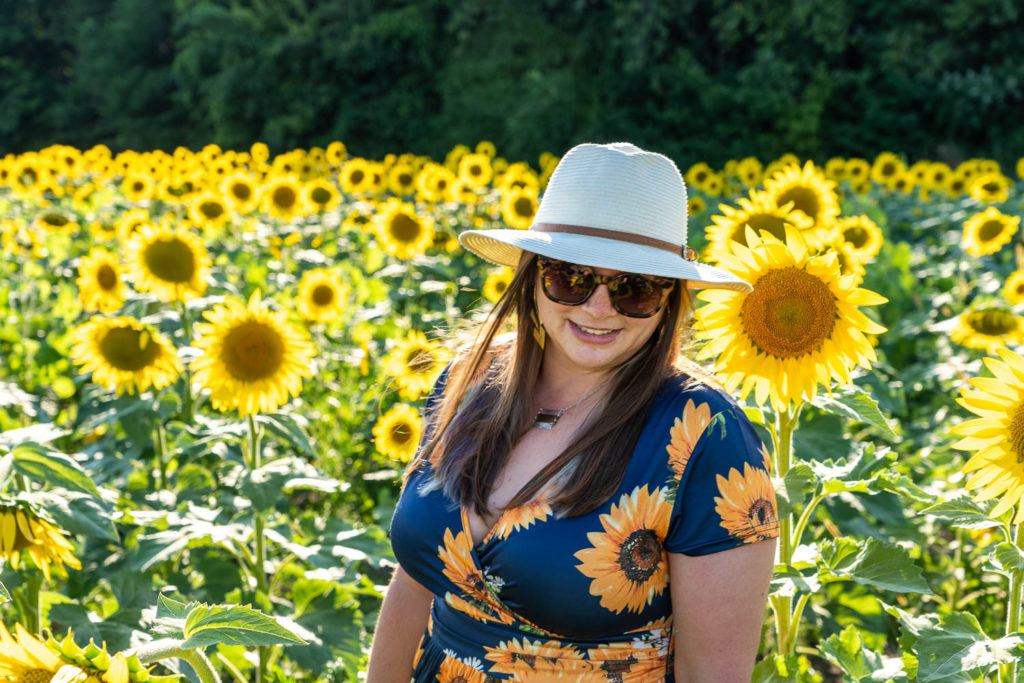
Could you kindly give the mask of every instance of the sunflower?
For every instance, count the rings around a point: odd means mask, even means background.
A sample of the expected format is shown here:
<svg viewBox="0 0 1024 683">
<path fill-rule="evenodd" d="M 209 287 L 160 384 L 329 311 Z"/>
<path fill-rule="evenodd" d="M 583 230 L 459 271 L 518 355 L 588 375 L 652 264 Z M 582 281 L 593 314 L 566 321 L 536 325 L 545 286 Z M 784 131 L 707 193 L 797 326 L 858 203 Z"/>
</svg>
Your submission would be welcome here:
<svg viewBox="0 0 1024 683">
<path fill-rule="evenodd" d="M 870 169 L 870 179 L 876 183 L 890 188 L 892 181 L 906 170 L 906 166 L 903 160 L 892 152 L 884 151 L 879 154 L 876 158 Z"/>
<path fill-rule="evenodd" d="M 1009 303 L 1015 306 L 1024 302 L 1024 270 L 1016 270 L 1008 276 L 1004 284 L 1003 291 L 1004 296 Z"/>
<path fill-rule="evenodd" d="M 413 205 L 399 200 L 389 200 L 375 218 L 376 233 L 380 244 L 386 252 L 400 259 L 406 260 L 425 253 L 432 242 L 434 233 L 434 219 L 428 215 L 418 215 Z"/>
<path fill-rule="evenodd" d="M 430 202 L 444 201 L 447 196 L 448 189 L 456 180 L 455 174 L 447 168 L 435 163 L 430 163 L 423 168 L 417 176 L 416 180 L 417 194 L 424 200 Z"/>
<path fill-rule="evenodd" d="M 125 291 L 119 262 L 115 255 L 103 248 L 97 247 L 92 249 L 88 255 L 82 258 L 78 270 L 77 285 L 79 289 L 82 306 L 85 311 L 100 311 L 111 314 L 121 308 L 125 298 Z"/>
<path fill-rule="evenodd" d="M 317 268 L 304 272 L 298 286 L 298 312 L 306 320 L 322 323 L 328 323 L 338 319 L 345 310 L 348 296 L 348 288 L 337 273 L 325 268 Z"/>
<path fill-rule="evenodd" d="M 51 563 L 61 570 L 65 565 L 81 570 L 81 563 L 73 554 L 74 547 L 58 527 L 40 516 L 33 510 L 23 505 L 9 505 L 0 506 L 0 556 L 4 557 L 13 569 L 17 570 L 21 564 L 22 550 L 27 551 L 34 564 L 42 571 L 46 579 L 50 581 L 50 569 Z"/>
<path fill-rule="evenodd" d="M 75 235 L 80 229 L 79 223 L 72 217 L 63 211 L 55 209 L 49 209 L 40 212 L 35 218 L 34 223 L 37 227 L 48 233 L 55 233 L 70 236 Z"/>
<path fill-rule="evenodd" d="M 398 342 L 383 360 L 382 366 L 385 373 L 395 379 L 403 399 L 412 401 L 429 392 L 447 363 L 451 358 L 451 353 L 441 344 L 428 340 L 421 331 L 411 330 L 405 339 Z"/>
<path fill-rule="evenodd" d="M 1011 182 L 1001 172 L 995 172 L 983 173 L 968 182 L 968 192 L 972 197 L 982 202 L 1004 202 L 1008 199 Z"/>
<path fill-rule="evenodd" d="M 662 540 L 667 535 L 671 508 L 665 497 L 666 489 L 656 488 L 650 493 L 645 485 L 621 496 L 618 505 L 612 504 L 610 512 L 599 516 L 604 532 L 590 532 L 587 537 L 592 546 L 579 551 L 573 555 L 582 562 L 575 567 L 591 580 L 589 593 L 600 597 L 600 605 L 617 614 L 625 610 L 640 614 L 656 595 L 660 595 L 668 585 L 668 562 Z"/>
<path fill-rule="evenodd" d="M 282 221 L 290 221 L 309 212 L 299 179 L 292 175 L 277 175 L 268 179 L 263 186 L 261 202 L 264 212 Z"/>
<path fill-rule="evenodd" d="M 533 500 L 521 506 L 514 508 L 506 508 L 482 542 L 487 541 L 490 537 L 506 538 L 514 531 L 529 528 L 533 523 L 546 521 L 554 512 L 547 501 L 550 494 L 550 490 L 545 490 Z"/>
<path fill-rule="evenodd" d="M 326 179 L 321 178 L 312 181 L 306 185 L 305 189 L 308 206 L 315 207 L 317 212 L 322 212 L 333 211 L 341 203 L 341 196 L 338 190 L 333 183 Z"/>
<path fill-rule="evenodd" d="M 687 212 L 688 216 L 693 216 L 701 214 L 707 209 L 707 203 L 701 196 L 688 196 L 687 205 Z"/>
<path fill-rule="evenodd" d="M 459 178 L 474 188 L 483 188 L 490 182 L 493 176 L 493 172 L 490 161 L 490 157 L 483 154 L 470 153 L 461 157 L 458 163 L 458 174 Z"/>
<path fill-rule="evenodd" d="M 989 207 L 982 212 L 976 213 L 964 222 L 961 244 L 965 251 L 974 256 L 981 256 L 997 252 L 1010 241 L 1019 229 L 1020 217 L 1005 215 L 994 207 Z"/>
<path fill-rule="evenodd" d="M 681 417 L 676 417 L 670 431 L 670 442 L 666 449 L 669 456 L 669 464 L 677 480 L 681 478 L 688 463 L 689 458 L 697 441 L 711 421 L 710 405 L 706 403 L 696 405 L 692 399 L 688 399 Z"/>
<path fill-rule="evenodd" d="M 963 387 L 956 402 L 979 417 L 961 422 L 949 431 L 963 438 L 953 444 L 953 448 L 975 452 L 963 466 L 963 472 L 972 473 L 965 483 L 966 490 L 980 489 L 975 498 L 979 501 L 1002 497 L 991 513 L 991 517 L 998 517 L 1018 503 L 1024 493 L 1024 358 L 1006 348 L 996 348 L 995 352 L 1001 360 L 987 356 L 983 361 L 994 377 L 974 377 L 968 380 L 970 387 Z M 1012 524 L 1024 523 L 1024 505 L 1018 505 Z"/>
<path fill-rule="evenodd" d="M 478 204 L 481 200 L 481 196 L 473 185 L 468 181 L 462 178 L 458 178 L 454 183 L 449 186 L 447 197 L 448 201 L 459 203 L 469 206 Z"/>
<path fill-rule="evenodd" d="M 751 191 L 748 198 L 738 198 L 739 209 L 722 203 L 718 206 L 720 214 L 711 216 L 712 224 L 705 228 L 709 257 L 712 261 L 718 261 L 718 254 L 729 254 L 731 240 L 746 245 L 746 226 L 750 225 L 756 232 L 766 231 L 780 239 L 785 239 L 785 229 L 787 225 L 800 230 L 810 229 L 814 224 L 804 213 L 792 211 L 792 204 L 779 206 L 772 195 L 763 191 Z"/>
<path fill-rule="evenodd" d="M 186 301 L 205 292 L 211 262 L 203 241 L 189 229 L 180 226 L 159 225 L 143 228 L 132 241 L 129 248 L 128 263 L 134 274 L 134 284 L 138 290 L 152 293 L 162 300 L 167 302 Z"/>
<path fill-rule="evenodd" d="M 796 229 L 786 227 L 786 243 L 763 231 L 759 237 L 748 227 L 746 247 L 733 241 L 731 254 L 721 256 L 721 265 L 754 286 L 749 294 L 727 290 L 702 290 L 697 296 L 710 303 L 697 309 L 697 337 L 708 342 L 699 352 L 700 359 L 717 356 L 716 370 L 722 373 L 724 385 L 730 392 L 742 383 L 742 399 L 754 388 L 756 402 L 762 406 L 769 399 L 778 411 L 791 402 L 814 398 L 819 383 L 830 389 L 832 379 L 850 383 L 850 370 L 856 365 L 867 367 L 877 358 L 865 334 L 880 334 L 887 329 L 869 319 L 856 306 L 884 304 L 887 299 L 872 291 L 858 288 L 852 278 L 841 276 L 835 252 L 811 256 Z"/>
<path fill-rule="evenodd" d="M 1007 345 L 1024 343 L 1024 320 L 1009 309 L 997 304 L 991 304 L 966 311 L 958 316 L 955 327 L 950 331 L 950 338 L 956 343 L 969 348 L 986 350 L 990 352 Z"/>
<path fill-rule="evenodd" d="M 369 191 L 374 183 L 373 170 L 368 160 L 356 157 L 346 161 L 342 166 L 339 172 L 338 181 L 342 191 L 346 194 L 361 194 Z"/>
<path fill-rule="evenodd" d="M 235 211 L 240 214 L 247 214 L 255 208 L 258 202 L 257 182 L 247 173 L 243 172 L 237 172 L 227 176 L 222 182 L 221 187 L 223 196 Z"/>
<path fill-rule="evenodd" d="M 125 198 L 134 203 L 149 199 L 153 192 L 154 184 L 151 177 L 143 173 L 134 172 L 129 174 L 124 177 L 121 183 L 120 189 Z"/>
<path fill-rule="evenodd" d="M 436 678 L 439 683 L 484 683 L 488 679 L 482 671 L 473 667 L 459 659 L 446 653 L 444 660 L 441 663 Z"/>
<path fill-rule="evenodd" d="M 122 213 L 116 220 L 116 228 L 120 241 L 125 244 L 129 244 L 142 229 L 153 224 L 153 220 L 148 210 L 141 208 L 134 208 Z"/>
<path fill-rule="evenodd" d="M 488 670 L 493 673 L 514 674 L 532 670 L 544 671 L 567 660 L 584 663 L 583 654 L 572 645 L 562 645 L 558 640 L 532 641 L 524 636 L 521 641 L 515 638 L 505 641 L 500 641 L 496 647 L 484 646 L 486 652 L 485 659 L 493 663 Z"/>
<path fill-rule="evenodd" d="M 407 404 L 396 404 L 378 419 L 372 430 L 376 448 L 382 454 L 394 460 L 405 463 L 410 461 L 417 451 L 423 428 L 422 420 L 415 408 Z"/>
<path fill-rule="evenodd" d="M 738 162 L 736 170 L 737 177 L 748 187 L 752 187 L 760 183 L 763 178 L 763 164 L 755 157 L 750 156 L 742 159 Z"/>
<path fill-rule="evenodd" d="M 212 192 L 204 192 L 191 199 L 189 203 L 189 218 L 194 226 L 209 229 L 218 229 L 224 227 L 229 221 L 231 217 L 228 204 L 221 196 Z"/>
<path fill-rule="evenodd" d="M 391 167 L 388 171 L 386 177 L 387 188 L 396 195 L 401 196 L 411 195 L 415 192 L 416 180 L 416 171 L 413 165 L 405 163 L 400 163 Z"/>
<path fill-rule="evenodd" d="M 482 289 L 482 293 L 485 299 L 492 303 L 496 303 L 502 296 L 513 279 L 514 273 L 513 269 L 507 267 L 503 267 L 492 271 L 488 274 Z"/>
<path fill-rule="evenodd" d="M 769 474 L 766 470 L 744 463 L 744 470 L 742 474 L 735 468 L 729 469 L 728 478 L 716 474 L 719 497 L 715 497 L 716 511 L 721 519 L 720 525 L 727 530 L 731 536 L 742 539 L 745 544 L 778 537 L 779 533 L 779 522 L 777 512 L 776 498 Z"/>
<path fill-rule="evenodd" d="M 172 383 L 182 372 L 182 364 L 173 346 L 166 337 L 135 319 L 128 317 L 103 318 L 98 316 L 72 331 L 70 357 L 85 372 L 91 372 L 93 382 L 120 395 L 146 391 L 150 387 L 160 389 Z"/>
<path fill-rule="evenodd" d="M 203 353 L 191 363 L 195 382 L 210 390 L 211 405 L 218 410 L 237 409 L 242 417 L 258 412 L 269 412 L 277 409 L 300 392 L 303 378 L 311 377 L 315 348 L 306 330 L 288 322 L 284 311 L 274 312 L 263 302 L 258 288 L 250 297 L 247 304 L 239 299 L 231 298 L 202 315 L 210 322 L 196 324 L 194 346 Z"/>
<path fill-rule="evenodd" d="M 453 609 L 479 621 L 496 623 L 500 624 L 505 623 L 485 611 L 479 608 L 471 602 L 467 601 L 456 595 L 450 592 L 446 592 L 445 597 L 446 604 Z"/>
<path fill-rule="evenodd" d="M 685 176 L 685 180 L 688 185 L 700 188 L 711 174 L 712 176 L 714 172 L 706 162 L 697 162 L 687 169 Z"/>
<path fill-rule="evenodd" d="M 475 564 L 472 554 L 472 541 L 468 531 L 461 531 L 453 536 L 451 529 L 446 528 L 443 537 L 443 545 L 437 546 L 437 556 L 443 567 L 443 574 L 468 596 L 487 609 L 504 624 L 511 624 L 514 620 L 505 607 L 491 591 Z M 465 514 L 463 509 L 463 519 Z"/>
<path fill-rule="evenodd" d="M 844 169 L 845 179 L 852 185 L 854 185 L 868 181 L 870 176 L 871 166 L 865 159 L 859 158 L 851 158 L 846 161 Z"/>
<path fill-rule="evenodd" d="M 840 236 L 844 244 L 848 246 L 851 253 L 863 262 L 869 262 L 878 254 L 884 241 L 882 232 L 878 225 L 868 217 L 863 215 L 857 215 L 838 219 L 837 226 Z"/>
<path fill-rule="evenodd" d="M 793 201 L 793 212 L 800 211 L 813 221 L 813 230 L 818 231 L 829 228 L 838 216 L 840 211 L 834 182 L 825 177 L 823 173 L 814 166 L 813 162 L 807 161 L 802 169 L 796 166 L 790 166 L 770 177 L 765 183 L 765 189 L 774 199 L 779 207 Z"/>
<path fill-rule="evenodd" d="M 539 204 L 537 191 L 531 187 L 517 187 L 513 186 L 501 192 L 501 209 L 503 220 L 511 227 L 519 229 L 528 229 L 532 223 Z"/>
</svg>

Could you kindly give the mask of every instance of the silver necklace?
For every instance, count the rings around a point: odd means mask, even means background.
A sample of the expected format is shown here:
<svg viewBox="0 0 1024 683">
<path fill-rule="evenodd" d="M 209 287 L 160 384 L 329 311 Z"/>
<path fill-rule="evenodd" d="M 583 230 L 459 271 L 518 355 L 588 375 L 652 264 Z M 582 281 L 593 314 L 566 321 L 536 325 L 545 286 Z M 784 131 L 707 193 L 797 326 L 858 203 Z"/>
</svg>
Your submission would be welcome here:
<svg viewBox="0 0 1024 683">
<path fill-rule="evenodd" d="M 541 408 L 535 416 L 533 424 L 533 428 L 552 429 L 564 413 L 571 409 L 587 398 L 593 395 L 604 384 L 602 383 L 569 405 L 559 410 Z"/>
</svg>

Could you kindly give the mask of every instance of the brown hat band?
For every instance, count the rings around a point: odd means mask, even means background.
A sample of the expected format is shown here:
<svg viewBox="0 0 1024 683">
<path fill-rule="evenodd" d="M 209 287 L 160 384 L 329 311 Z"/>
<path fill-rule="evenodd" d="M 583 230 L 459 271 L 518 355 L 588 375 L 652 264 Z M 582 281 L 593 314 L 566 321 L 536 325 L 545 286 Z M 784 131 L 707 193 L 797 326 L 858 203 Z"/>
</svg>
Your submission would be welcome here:
<svg viewBox="0 0 1024 683">
<path fill-rule="evenodd" d="M 640 245 L 652 247 L 668 251 L 690 261 L 696 260 L 696 251 L 685 245 L 677 245 L 667 241 L 651 237 L 607 229 L 565 224 L 541 223 L 534 223 L 530 229 L 540 232 L 576 234 L 623 241 Z"/>
</svg>

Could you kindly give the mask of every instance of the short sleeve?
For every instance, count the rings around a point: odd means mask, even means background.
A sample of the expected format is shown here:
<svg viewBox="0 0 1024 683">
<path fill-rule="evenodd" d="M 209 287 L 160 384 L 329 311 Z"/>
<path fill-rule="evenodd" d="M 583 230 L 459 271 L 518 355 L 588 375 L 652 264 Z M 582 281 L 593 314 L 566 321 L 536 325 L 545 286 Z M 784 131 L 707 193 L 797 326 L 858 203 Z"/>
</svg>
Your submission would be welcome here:
<svg viewBox="0 0 1024 683">
<path fill-rule="evenodd" d="M 777 537 L 779 532 L 776 498 L 770 475 L 771 465 L 770 456 L 752 424 L 739 406 L 731 403 L 714 414 L 694 444 L 681 474 L 675 494 L 665 546 L 669 552 L 691 555 L 705 555 L 730 549 L 745 544 Z"/>
</svg>

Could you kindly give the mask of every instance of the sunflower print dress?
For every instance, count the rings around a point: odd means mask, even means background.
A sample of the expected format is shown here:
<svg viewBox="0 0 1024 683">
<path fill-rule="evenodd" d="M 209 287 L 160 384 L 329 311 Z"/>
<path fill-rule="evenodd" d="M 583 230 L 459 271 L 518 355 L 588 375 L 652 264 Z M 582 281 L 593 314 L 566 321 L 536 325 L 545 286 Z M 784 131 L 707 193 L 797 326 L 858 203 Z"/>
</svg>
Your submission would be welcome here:
<svg viewBox="0 0 1024 683">
<path fill-rule="evenodd" d="M 390 525 L 392 548 L 403 569 L 436 596 L 413 662 L 413 682 L 476 683 L 503 680 L 522 681 L 635 682 L 674 681 L 671 601 L 667 552 L 704 555 L 779 536 L 778 520 L 768 452 L 746 415 L 729 394 L 703 384 L 686 386 L 681 379 L 671 379 L 662 387 L 648 412 L 619 491 L 590 514 L 559 518 L 545 501 L 546 491 L 522 507 L 507 509 L 475 547 L 466 511 L 430 483 L 431 465 L 422 459 L 406 479 Z M 425 405 L 428 438 L 431 412 L 447 374 L 447 368 Z"/>
</svg>

